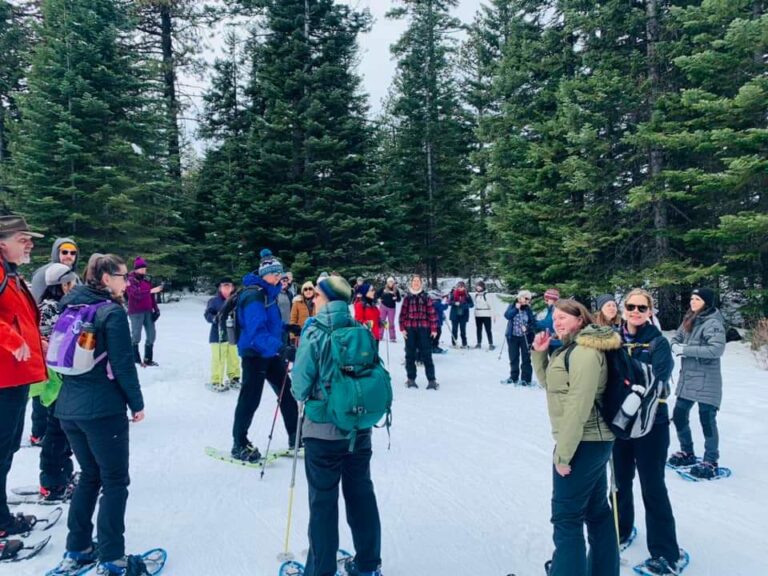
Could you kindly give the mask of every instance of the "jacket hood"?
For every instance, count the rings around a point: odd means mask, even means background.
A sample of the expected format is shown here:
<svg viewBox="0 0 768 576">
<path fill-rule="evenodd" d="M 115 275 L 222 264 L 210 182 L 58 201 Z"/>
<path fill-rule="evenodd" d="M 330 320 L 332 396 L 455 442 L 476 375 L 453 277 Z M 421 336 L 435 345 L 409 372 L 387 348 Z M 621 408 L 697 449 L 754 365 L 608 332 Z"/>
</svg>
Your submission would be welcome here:
<svg viewBox="0 0 768 576">
<path fill-rule="evenodd" d="M 621 348 L 622 344 L 620 335 L 610 327 L 606 326 L 599 326 L 595 324 L 590 324 L 581 330 L 575 338 L 576 344 L 602 351 L 615 350 Z"/>
<path fill-rule="evenodd" d="M 62 298 L 59 305 L 62 310 L 67 306 L 71 305 L 92 304 L 106 300 L 112 301 L 111 295 L 108 291 L 96 288 L 86 285 L 78 285 L 69 293 Z"/>
<path fill-rule="evenodd" d="M 325 305 L 314 317 L 314 322 L 322 325 L 327 328 L 351 325 L 353 321 L 350 313 L 348 304 L 342 301 L 332 301 Z"/>
<path fill-rule="evenodd" d="M 725 319 L 721 312 L 718 308 L 713 307 L 706 310 L 701 313 L 696 319 L 696 323 L 703 322 L 710 319 L 715 319 L 721 321 L 725 326 Z"/>
<path fill-rule="evenodd" d="M 54 241 L 51 252 L 51 262 L 56 263 L 60 263 L 59 251 L 62 244 L 69 243 L 73 244 L 78 249 L 78 253 L 75 259 L 75 264 L 71 267 L 74 269 L 78 262 L 80 254 L 79 253 L 79 248 L 76 242 L 72 238 L 66 237 L 61 237 L 63 238 L 58 238 Z"/>
</svg>

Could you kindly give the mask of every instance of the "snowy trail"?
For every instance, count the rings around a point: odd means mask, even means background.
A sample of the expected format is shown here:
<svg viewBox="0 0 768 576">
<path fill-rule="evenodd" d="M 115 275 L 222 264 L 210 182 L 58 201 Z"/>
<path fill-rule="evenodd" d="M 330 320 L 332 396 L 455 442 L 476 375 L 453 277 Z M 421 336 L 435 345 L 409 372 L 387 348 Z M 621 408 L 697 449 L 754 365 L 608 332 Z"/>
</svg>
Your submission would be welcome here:
<svg viewBox="0 0 768 576">
<path fill-rule="evenodd" d="M 435 358 L 440 391 L 427 391 L 423 369 L 419 369 L 419 390 L 405 390 L 402 342 L 390 345 L 390 364 L 395 390 L 391 450 L 385 431 L 374 432 L 373 477 L 382 514 L 384 574 L 392 576 L 501 576 L 513 571 L 519 576 L 541 576 L 545 559 L 551 554 L 550 498 L 552 445 L 543 390 L 501 386 L 498 381 L 508 375 L 507 353 L 483 350 L 453 350 Z M 169 560 L 164 574 L 190 576 L 274 576 L 278 570 L 276 556 L 283 548 L 291 467 L 290 459 L 279 459 L 260 480 L 258 471 L 218 462 L 202 454 L 206 444 L 228 450 L 236 393 L 213 394 L 204 388 L 209 366 L 208 327 L 202 317 L 204 298 L 192 297 L 163 307 L 155 353 L 161 367 L 140 371 L 147 407 L 147 420 L 131 427 L 131 483 L 126 522 L 126 540 L 129 553 L 160 545 L 168 549 Z M 681 544 L 692 554 L 689 576 L 766 574 L 764 554 L 768 524 L 768 453 L 763 444 L 768 435 L 768 374 L 758 369 L 746 344 L 731 343 L 724 358 L 725 396 L 720 417 L 722 464 L 735 470 L 732 479 L 708 484 L 687 483 L 670 471 L 668 481 Z M 64 520 L 52 530 L 53 540 L 39 558 L 20 564 L 0 566 L 0 576 L 38 576 L 57 563 L 64 550 L 66 527 Z M 307 548 L 306 530 L 308 515 L 303 465 L 299 462 L 290 549 L 297 555 Z M 16 455 L 8 486 L 28 485 L 37 481 L 38 451 L 24 448 Z M 250 436 L 263 452 L 276 401 L 267 386 Z M 638 539 L 626 555 L 631 565 L 647 557 L 642 504 L 637 505 Z M 272 448 L 285 447 L 288 440 L 281 420 L 277 423 Z M 504 323 L 500 304 L 494 330 L 497 346 L 503 341 Z M 695 410 L 691 418 L 698 449 L 703 444 Z M 341 547 L 352 548 L 348 528 L 341 526 Z M 474 321 L 468 325 L 469 343 L 474 344 Z M 673 430 L 671 449 L 678 449 Z M 444 331 L 443 345 L 451 339 Z"/>
</svg>

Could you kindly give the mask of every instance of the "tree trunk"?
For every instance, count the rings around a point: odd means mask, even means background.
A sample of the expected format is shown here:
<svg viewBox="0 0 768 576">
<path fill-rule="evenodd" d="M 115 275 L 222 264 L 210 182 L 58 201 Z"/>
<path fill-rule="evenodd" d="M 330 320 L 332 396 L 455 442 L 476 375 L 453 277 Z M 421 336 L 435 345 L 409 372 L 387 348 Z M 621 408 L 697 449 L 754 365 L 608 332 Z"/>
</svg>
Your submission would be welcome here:
<svg viewBox="0 0 768 576">
<path fill-rule="evenodd" d="M 167 139 L 168 155 L 168 171 L 177 193 L 181 193 L 181 169 L 180 146 L 180 133 L 178 125 L 178 113 L 179 109 L 176 91 L 176 81 L 174 55 L 172 32 L 173 26 L 170 3 L 164 3 L 160 5 L 161 28 L 161 41 L 163 68 L 164 97 L 166 101 L 168 133 Z"/>
<path fill-rule="evenodd" d="M 435 190 L 435 168 L 433 154 L 433 136 L 432 132 L 433 106 L 435 95 L 431 92 L 437 87 L 433 77 L 434 73 L 434 27 L 432 7 L 432 1 L 428 0 L 427 9 L 429 26 L 427 51 L 426 72 L 427 89 L 425 90 L 426 106 L 425 144 L 427 171 L 426 177 L 428 200 L 428 216 L 426 246 L 425 246 L 429 264 L 429 275 L 433 286 L 437 285 L 437 257 L 434 251 L 435 216 L 434 212 Z"/>
</svg>

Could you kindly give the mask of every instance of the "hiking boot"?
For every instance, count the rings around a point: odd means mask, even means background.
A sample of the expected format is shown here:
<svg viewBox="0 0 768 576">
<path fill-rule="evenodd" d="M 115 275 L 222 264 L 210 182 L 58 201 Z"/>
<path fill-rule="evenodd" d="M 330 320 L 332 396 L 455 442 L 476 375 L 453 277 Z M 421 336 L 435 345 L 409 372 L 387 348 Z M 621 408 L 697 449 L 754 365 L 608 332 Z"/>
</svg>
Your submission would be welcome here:
<svg viewBox="0 0 768 576">
<path fill-rule="evenodd" d="M 490 350 L 488 351 L 492 351 L 495 350 L 496 347 L 492 344 L 490 344 L 488 349 Z"/>
<path fill-rule="evenodd" d="M 30 435 L 29 440 L 31 446 L 34 447 L 42 447 L 44 437 L 42 436 L 36 436 Z"/>
<path fill-rule="evenodd" d="M 108 562 L 100 562 L 97 566 L 96 574 L 100 576 L 144 576 L 150 574 L 141 556 L 135 555 L 129 555 L 119 560 Z"/>
<path fill-rule="evenodd" d="M 517 384 L 517 380 L 511 377 L 507 379 L 503 381 L 502 380 L 502 384 L 509 385 L 515 385 Z"/>
<path fill-rule="evenodd" d="M 691 476 L 701 479 L 707 479 L 707 480 L 715 478 L 718 474 L 718 467 L 717 463 L 704 461 L 693 466 L 692 466 L 689 472 Z"/>
<path fill-rule="evenodd" d="M 416 380 L 411 379 L 407 379 L 406 383 L 406 387 L 409 388 L 418 388 L 418 386 L 415 381 Z"/>
<path fill-rule="evenodd" d="M 220 383 L 212 383 L 210 384 L 209 385 L 210 389 L 215 392 L 223 392 L 227 391 L 228 388 L 226 384 Z"/>
<path fill-rule="evenodd" d="M 24 542 L 21 540 L 2 540 L 0 543 L 0 560 L 8 560 L 14 558 L 24 547 Z"/>
<path fill-rule="evenodd" d="M 697 460 L 696 456 L 692 453 L 678 451 L 671 456 L 668 460 L 668 464 L 674 467 L 683 467 L 692 466 L 696 464 Z"/>
<path fill-rule="evenodd" d="M 530 386 L 531 384 L 531 382 L 523 380 L 520 380 L 518 383 L 518 385 L 523 386 Z"/>
<path fill-rule="evenodd" d="M 132 349 L 133 353 L 134 363 L 141 365 L 142 365 L 142 361 L 138 345 L 133 345 Z"/>
<path fill-rule="evenodd" d="M 160 365 L 153 360 L 153 346 L 145 345 L 145 352 L 143 366 L 155 367 Z"/>
<path fill-rule="evenodd" d="M 11 535 L 24 534 L 29 533 L 37 522 L 37 518 L 33 515 L 24 515 L 21 513 L 17 513 L 16 515 L 12 516 L 8 524 L 0 528 L 0 539 L 5 538 Z"/>
<path fill-rule="evenodd" d="M 92 546 L 89 550 L 81 552 L 66 551 L 61 561 L 53 571 L 54 574 L 77 574 L 80 570 L 97 562 L 97 558 L 95 550 Z"/>
<path fill-rule="evenodd" d="M 680 574 L 676 568 L 676 563 L 670 564 L 665 558 L 660 557 L 658 558 L 651 558 L 645 561 L 642 566 L 651 574 L 662 575 L 675 575 Z"/>
<path fill-rule="evenodd" d="M 347 576 L 382 576 L 382 573 L 380 569 L 377 569 L 373 571 L 360 571 L 356 564 L 354 559 L 349 559 L 345 562 L 344 566 Z"/>
<path fill-rule="evenodd" d="M 241 381 L 239 377 L 235 377 L 230 380 L 229 385 L 230 388 L 239 390 L 241 387 Z"/>
<path fill-rule="evenodd" d="M 440 387 L 439 386 L 438 382 L 435 380 L 430 380 L 427 385 L 426 389 L 431 390 L 436 390 Z"/>
<path fill-rule="evenodd" d="M 234 459 L 249 462 L 257 462 L 261 457 L 259 450 L 249 442 L 244 443 L 246 444 L 241 444 L 235 443 L 231 451 L 231 455 Z"/>
<path fill-rule="evenodd" d="M 74 489 L 74 485 L 64 485 L 62 486 L 56 486 L 48 488 L 41 486 L 40 490 L 40 494 L 43 500 L 47 502 L 55 502 L 67 500 L 70 498 Z"/>
<path fill-rule="evenodd" d="M 474 346 L 475 349 L 481 349 L 482 347 L 483 346 L 479 343 Z"/>
</svg>

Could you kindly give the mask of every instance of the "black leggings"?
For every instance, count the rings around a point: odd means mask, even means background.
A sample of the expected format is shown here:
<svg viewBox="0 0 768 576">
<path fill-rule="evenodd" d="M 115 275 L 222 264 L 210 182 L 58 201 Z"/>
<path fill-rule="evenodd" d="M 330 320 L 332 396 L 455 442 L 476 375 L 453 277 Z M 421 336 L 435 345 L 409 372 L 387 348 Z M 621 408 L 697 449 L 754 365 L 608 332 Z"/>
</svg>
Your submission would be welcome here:
<svg viewBox="0 0 768 576">
<path fill-rule="evenodd" d="M 491 329 L 491 317 L 475 317 L 477 340 L 477 344 L 482 345 L 482 332 L 484 327 L 486 333 L 489 345 L 493 345 L 493 339 Z"/>
</svg>

